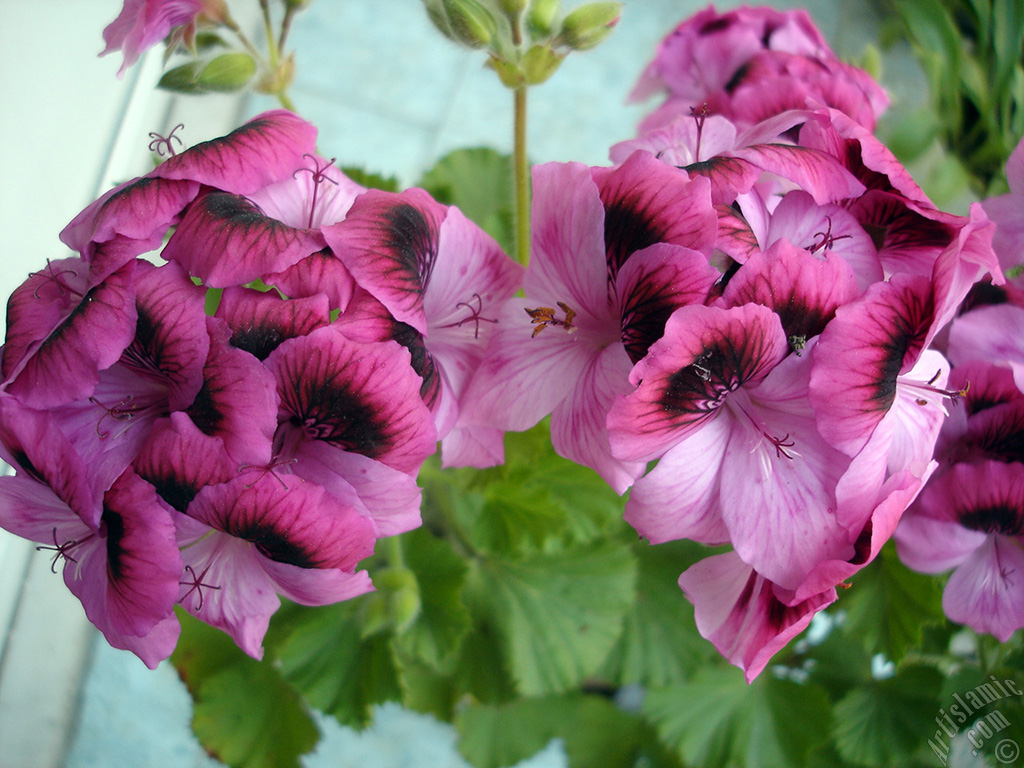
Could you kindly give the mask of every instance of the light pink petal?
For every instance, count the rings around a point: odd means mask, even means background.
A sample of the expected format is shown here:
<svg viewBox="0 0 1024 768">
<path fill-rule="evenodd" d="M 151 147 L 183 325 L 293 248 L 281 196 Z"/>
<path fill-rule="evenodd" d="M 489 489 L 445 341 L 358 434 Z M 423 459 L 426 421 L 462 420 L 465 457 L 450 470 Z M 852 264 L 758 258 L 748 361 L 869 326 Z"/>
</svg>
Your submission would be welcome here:
<svg viewBox="0 0 1024 768">
<path fill-rule="evenodd" d="M 490 427 L 470 425 L 463 426 L 458 421 L 441 443 L 442 467 L 473 467 L 482 469 L 501 465 L 504 461 L 504 431 Z"/>
<path fill-rule="evenodd" d="M 284 563 L 277 562 L 263 558 L 261 564 L 278 592 L 290 600 L 299 604 L 313 606 L 328 605 L 355 597 L 373 590 L 373 585 L 366 571 L 349 572 L 341 569 L 307 569 Z"/>
<path fill-rule="evenodd" d="M 489 426 L 504 430 L 522 431 L 531 427 L 552 411 L 567 395 L 592 358 L 599 353 L 600 347 L 587 342 L 580 333 L 566 333 L 560 328 L 543 328 L 535 337 L 531 335 L 539 326 L 531 326 L 530 317 L 524 310 L 537 307 L 537 303 L 529 299 L 512 299 L 504 305 L 484 358 L 469 386 L 461 406 L 467 424 Z"/>
<path fill-rule="evenodd" d="M 592 359 L 583 371 L 566 398 L 553 410 L 551 426 L 552 444 L 559 455 L 595 470 L 617 493 L 622 494 L 643 471 L 644 463 L 637 461 L 621 461 L 612 456 L 605 424 L 608 412 L 615 397 L 630 391 L 629 372 L 632 365 L 621 344 L 613 344 Z"/>
<path fill-rule="evenodd" d="M 824 591 L 794 605 L 786 605 L 775 596 L 772 583 L 743 562 L 734 552 L 706 558 L 684 572 L 679 579 L 680 586 L 694 605 L 697 628 L 701 635 L 712 642 L 722 655 L 731 663 L 743 669 L 748 683 L 757 677 L 775 654 L 808 626 L 814 614 L 836 600 L 835 589 Z"/>
<path fill-rule="evenodd" d="M 248 196 L 267 215 L 296 228 L 317 229 L 343 220 L 356 197 L 366 191 L 365 187 L 354 182 L 329 162 L 318 156 L 311 155 L 304 157 L 305 163 L 292 172 L 292 176 L 253 192 Z"/>
<path fill-rule="evenodd" d="M 547 306 L 556 306 L 555 302 L 562 301 L 578 312 L 585 311 L 595 316 L 602 316 L 608 312 L 607 289 L 608 268 L 605 256 L 604 225 L 604 210 L 597 187 L 587 166 L 579 163 L 550 163 L 533 167 L 532 246 L 530 267 L 524 278 L 524 293 Z"/>
<path fill-rule="evenodd" d="M 722 520 L 719 500 L 721 469 L 731 432 L 727 418 L 710 420 L 705 426 L 670 449 L 648 473 L 633 485 L 625 509 L 624 519 L 653 544 L 685 538 L 711 545 L 723 544 L 729 540 L 729 532 Z"/>
<path fill-rule="evenodd" d="M 992 535 L 954 571 L 946 585 L 943 595 L 943 611 L 952 620 L 969 626 L 978 632 L 993 634 L 1000 642 L 1007 643 L 1014 632 L 1024 626 L 1024 591 L 1021 586 L 1024 575 L 1024 544 L 1020 537 L 1013 538 Z"/>
<path fill-rule="evenodd" d="M 1001 304 L 976 308 L 956 319 L 951 328 L 949 336 L 948 353 L 950 359 L 959 363 L 975 360 L 992 362 L 1024 363 L 1024 308 L 1009 304 Z"/>
</svg>

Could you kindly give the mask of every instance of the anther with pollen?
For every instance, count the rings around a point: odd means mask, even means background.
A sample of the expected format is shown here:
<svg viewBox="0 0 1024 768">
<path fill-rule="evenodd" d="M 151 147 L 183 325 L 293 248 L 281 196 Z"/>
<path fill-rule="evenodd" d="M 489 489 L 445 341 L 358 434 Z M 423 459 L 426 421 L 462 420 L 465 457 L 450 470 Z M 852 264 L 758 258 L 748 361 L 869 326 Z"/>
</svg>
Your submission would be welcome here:
<svg viewBox="0 0 1024 768">
<path fill-rule="evenodd" d="M 307 153 L 303 157 L 310 159 L 314 166 L 313 168 L 305 167 L 297 169 L 292 175 L 295 179 L 299 173 L 303 171 L 310 173 L 313 184 L 313 188 L 308 219 L 306 227 L 312 229 L 319 190 L 320 185 L 325 181 L 337 185 L 337 182 L 326 175 L 326 170 L 336 163 L 336 158 L 332 158 L 321 166 L 320 159 Z"/>
<path fill-rule="evenodd" d="M 549 326 L 562 327 L 569 333 L 573 333 L 578 329 L 572 324 L 577 313 L 563 302 L 557 302 L 558 307 L 564 312 L 564 319 L 561 320 L 555 317 L 556 309 L 548 307 L 540 307 L 533 309 L 524 309 L 531 319 L 531 324 L 537 326 L 532 333 L 531 338 L 535 338 L 543 329 Z"/>
<path fill-rule="evenodd" d="M 952 404 L 956 405 L 960 399 L 966 396 L 970 389 L 970 381 L 966 382 L 962 388 L 957 390 L 946 390 L 934 386 L 942 372 L 938 370 L 926 384 L 911 384 L 911 386 L 931 392 L 949 398 Z M 928 400 L 921 398 L 916 398 L 915 403 L 920 406 L 924 406 L 928 404 Z"/>
<path fill-rule="evenodd" d="M 184 124 L 179 123 L 170 132 L 166 137 L 156 132 L 150 132 L 149 134 L 151 141 L 148 146 L 149 151 L 156 153 L 159 157 L 164 157 L 166 152 L 168 157 L 176 155 L 173 145 L 173 141 L 177 141 L 179 145 L 183 145 L 181 138 L 175 135 L 177 131 L 184 128 Z"/>
</svg>

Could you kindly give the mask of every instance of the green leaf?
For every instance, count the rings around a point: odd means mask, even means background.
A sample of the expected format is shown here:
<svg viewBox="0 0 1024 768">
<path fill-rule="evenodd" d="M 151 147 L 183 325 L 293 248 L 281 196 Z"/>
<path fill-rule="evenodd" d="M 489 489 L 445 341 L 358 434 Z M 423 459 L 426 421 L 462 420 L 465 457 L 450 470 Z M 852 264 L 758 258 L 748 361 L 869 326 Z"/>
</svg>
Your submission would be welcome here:
<svg viewBox="0 0 1024 768">
<path fill-rule="evenodd" d="M 271 666 L 251 661 L 235 664 L 204 681 L 200 688 L 193 715 L 193 730 L 207 753 L 234 768 L 298 768 L 300 756 L 312 750 L 319 739 L 319 732 L 296 693 Z"/>
<path fill-rule="evenodd" d="M 182 633 L 171 660 L 195 700 L 193 729 L 204 749 L 219 760 L 236 768 L 287 768 L 299 766 L 299 756 L 311 750 L 319 739 L 319 733 L 294 690 L 284 681 L 272 665 L 255 661 L 243 653 L 228 635 L 179 610 Z"/>
<path fill-rule="evenodd" d="M 421 606 L 417 619 L 396 638 L 396 647 L 401 652 L 439 671 L 451 660 L 459 649 L 459 644 L 470 628 L 471 622 L 469 613 L 462 600 L 462 592 L 466 580 L 467 566 L 446 541 L 437 538 L 423 528 L 402 535 L 401 540 L 406 566 L 415 574 L 419 587 Z"/>
<path fill-rule="evenodd" d="M 641 541 L 632 546 L 639 563 L 637 595 L 626 614 L 622 636 L 609 656 L 604 675 L 619 685 L 637 684 L 658 687 L 683 682 L 702 665 L 717 655 L 713 646 L 701 637 L 695 626 L 692 605 L 685 597 L 678 585 L 679 575 L 691 565 L 709 554 L 709 549 L 690 541 L 673 542 L 654 546 Z"/>
<path fill-rule="evenodd" d="M 662 740 L 677 750 L 684 762 L 702 766 L 738 765 L 744 768 L 804 768 L 808 763 L 810 751 L 826 737 L 831 725 L 831 705 L 824 691 L 812 684 L 800 684 L 764 673 L 748 687 L 740 670 L 730 667 L 714 667 L 702 670 L 690 683 L 649 691 L 644 706 L 644 712 L 655 725 Z"/>
<path fill-rule="evenodd" d="M 502 654 L 500 632 L 487 621 L 478 621 L 471 632 L 463 640 L 457 662 L 452 677 L 460 691 L 464 691 L 482 703 L 498 703 L 510 700 L 515 696 L 514 684 L 508 670 L 506 657 Z M 474 609 L 474 615 L 481 612 Z"/>
<path fill-rule="evenodd" d="M 363 639 L 358 599 L 305 611 L 292 619 L 289 632 L 277 649 L 281 671 L 285 678 L 301 692 L 313 706 L 337 718 L 342 724 L 361 728 L 368 724 L 375 704 L 402 699 L 389 634 L 382 633 Z"/>
<path fill-rule="evenodd" d="M 622 517 L 624 503 L 595 472 L 555 455 L 545 423 L 524 433 L 511 433 L 506 436 L 506 461 L 502 466 L 481 470 L 440 470 L 436 462 L 427 462 L 419 476 L 425 492 L 424 517 L 442 527 L 455 525 L 468 546 L 475 551 L 503 556 L 521 556 L 573 547 L 626 530 Z"/>
<path fill-rule="evenodd" d="M 602 543 L 585 549 L 538 555 L 517 561 L 489 559 L 480 563 L 475 592 L 485 603 L 491 619 L 499 630 L 511 673 L 521 694 L 531 696 L 563 692 L 597 671 L 620 635 L 625 614 L 635 596 L 636 564 L 628 548 L 610 543 Z"/>
<path fill-rule="evenodd" d="M 938 696 L 942 681 L 941 674 L 929 667 L 909 666 L 899 670 L 894 677 L 884 680 L 875 680 L 853 689 L 836 704 L 834 735 L 836 746 L 841 756 L 851 762 L 876 768 L 904 766 L 920 744 L 932 736 L 936 727 L 935 719 L 938 715 Z"/>
<path fill-rule="evenodd" d="M 922 625 L 942 620 L 941 591 L 938 578 L 913 572 L 899 561 L 894 547 L 890 542 L 876 560 L 851 579 L 852 587 L 841 594 L 837 607 L 846 611 L 846 631 L 852 636 L 859 638 L 868 654 L 883 653 L 891 660 L 899 662 L 908 650 L 920 642 Z"/>
<path fill-rule="evenodd" d="M 459 733 L 459 750 L 475 768 L 499 768 L 516 764 L 540 751 L 555 737 L 563 741 L 570 768 L 617 768 L 634 765 L 675 766 L 675 762 L 652 749 L 653 736 L 640 719 L 618 708 L 607 698 L 586 694 L 575 694 L 534 699 L 522 699 L 498 706 L 472 705 L 461 712 L 454 722 Z"/>
<path fill-rule="evenodd" d="M 424 175 L 419 184 L 441 202 L 456 206 L 469 218 L 494 237 L 506 252 L 510 252 L 513 239 L 512 218 L 514 208 L 512 158 L 489 148 L 458 149 L 443 157 Z"/>
</svg>

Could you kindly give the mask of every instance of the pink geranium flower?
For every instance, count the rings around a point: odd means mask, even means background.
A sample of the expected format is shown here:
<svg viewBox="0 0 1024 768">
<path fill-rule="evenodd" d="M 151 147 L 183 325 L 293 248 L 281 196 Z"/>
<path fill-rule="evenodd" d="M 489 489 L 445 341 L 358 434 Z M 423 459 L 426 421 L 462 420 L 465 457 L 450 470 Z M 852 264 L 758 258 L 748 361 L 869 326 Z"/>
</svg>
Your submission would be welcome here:
<svg viewBox="0 0 1024 768">
<path fill-rule="evenodd" d="M 173 28 L 192 24 L 203 10 L 204 0 L 125 0 L 121 13 L 102 33 L 107 46 L 100 55 L 104 55 L 116 51 L 122 51 L 124 57 L 122 65 L 118 72 L 118 78 L 122 77 L 126 69 L 135 63 L 141 54 L 165 38 Z"/>
</svg>

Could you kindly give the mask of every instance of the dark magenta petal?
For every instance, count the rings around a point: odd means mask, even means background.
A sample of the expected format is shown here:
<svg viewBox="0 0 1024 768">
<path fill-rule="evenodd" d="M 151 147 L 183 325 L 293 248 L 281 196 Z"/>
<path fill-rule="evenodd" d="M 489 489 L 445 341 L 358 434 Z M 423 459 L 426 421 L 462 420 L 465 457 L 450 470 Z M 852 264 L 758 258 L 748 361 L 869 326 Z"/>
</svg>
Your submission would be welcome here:
<svg viewBox="0 0 1024 768">
<path fill-rule="evenodd" d="M 893 192 L 880 190 L 871 190 L 853 202 L 849 209 L 872 239 L 886 274 L 903 272 L 930 276 L 937 256 L 956 238 L 958 217 L 924 208 Z"/>
<path fill-rule="evenodd" d="M 82 602 L 89 620 L 110 638 L 144 637 L 159 624 L 171 617 L 178 592 L 182 569 L 182 560 L 176 544 L 174 526 L 170 512 L 160 504 L 152 487 L 129 471 L 117 481 L 104 497 L 102 517 L 97 535 L 73 550 L 76 562 L 67 561 L 64 570 L 64 579 L 69 588 Z"/>
<path fill-rule="evenodd" d="M 352 275 L 357 284 L 374 296 L 399 320 L 412 326 L 421 333 L 427 333 L 427 322 L 423 307 L 423 295 L 429 284 L 438 254 L 441 225 L 446 216 L 446 207 L 436 202 L 423 190 L 411 189 L 399 194 L 373 190 L 358 196 L 343 222 L 323 228 L 323 234 L 331 248 Z"/>
<path fill-rule="evenodd" d="M 690 179 L 686 173 L 668 166 L 646 152 L 638 151 L 616 168 L 595 168 L 591 170 L 605 210 L 604 230 L 609 276 L 613 278 L 631 254 L 656 243 L 663 242 L 679 245 L 709 255 L 715 243 L 716 215 L 711 204 L 710 183 L 699 177 Z"/>
<path fill-rule="evenodd" d="M 210 349 L 204 368 L 203 384 L 193 403 L 185 411 L 198 428 L 208 436 L 222 438 L 229 454 L 237 463 L 264 464 L 270 461 L 273 435 L 276 429 L 277 400 L 272 375 L 250 354 L 229 345 L 230 330 L 224 322 L 215 318 L 207 318 L 207 324 L 210 334 Z"/>
<path fill-rule="evenodd" d="M 91 526 L 99 525 L 100 504 L 103 489 L 90 482 L 89 467 L 71 445 L 49 413 L 27 408 L 15 399 L 0 395 L 0 456 L 18 471 L 18 477 L 26 477 L 48 487 L 65 504 Z"/>
<path fill-rule="evenodd" d="M 228 483 L 207 487 L 197 496 L 189 510 L 189 516 L 225 533 L 251 543 L 259 554 L 271 560 L 304 568 L 332 568 L 352 570 L 358 562 L 373 553 L 375 541 L 372 522 L 326 493 L 321 486 L 290 476 L 286 485 L 268 474 L 253 481 L 246 474 Z"/>
<path fill-rule="evenodd" d="M 632 362 L 636 363 L 646 355 L 650 346 L 662 336 L 667 320 L 676 309 L 687 304 L 701 304 L 705 302 L 714 283 L 719 275 L 703 254 L 681 247 L 662 243 L 648 248 L 633 255 L 618 275 L 616 289 L 620 302 L 622 341 Z"/>
<path fill-rule="evenodd" d="M 266 365 L 276 378 L 280 404 L 280 418 L 304 430 L 308 438 L 326 442 L 380 461 L 404 472 L 415 473 L 424 459 L 435 450 L 436 435 L 430 414 L 419 395 L 421 380 L 411 368 L 409 352 L 393 342 L 359 343 L 348 339 L 335 326 L 328 326 L 303 337 L 285 341 L 267 358 Z"/>
<path fill-rule="evenodd" d="M 203 434 L 185 414 L 178 412 L 154 424 L 146 441 L 134 461 L 134 468 L 138 475 L 151 484 L 166 504 L 180 512 L 185 512 L 192 501 L 203 487 L 225 482 L 238 476 L 238 467 L 225 450 L 223 440 Z"/>
<path fill-rule="evenodd" d="M 249 352 L 262 361 L 284 340 L 304 335 L 330 322 L 327 296 L 320 294 L 300 299 L 284 299 L 274 291 L 265 292 L 238 287 L 225 289 L 215 315 L 225 320 L 231 328 L 231 345 Z"/>
<path fill-rule="evenodd" d="M 739 194 L 748 192 L 762 175 L 762 169 L 742 158 L 730 156 L 717 156 L 685 166 L 684 170 L 692 176 L 700 175 L 708 178 L 711 184 L 711 197 L 714 205 L 730 205 Z"/>
<path fill-rule="evenodd" d="M 198 199 L 190 206 L 162 253 L 164 258 L 177 262 L 190 274 L 200 278 L 210 287 L 225 287 L 249 283 L 265 275 L 282 271 L 323 247 L 323 241 L 315 231 L 294 228 L 264 215 L 255 204 L 243 197 L 225 192 L 209 192 Z"/>
<path fill-rule="evenodd" d="M 31 407 L 45 408 L 87 398 L 96 384 L 100 371 L 114 364 L 133 338 L 137 320 L 133 282 L 135 262 L 127 264 L 99 285 L 84 292 L 79 289 L 87 271 L 81 260 L 72 259 L 48 264 L 46 270 L 34 275 L 13 293 L 8 303 L 7 341 L 4 346 L 2 366 L 6 391 L 16 395 Z"/>
<path fill-rule="evenodd" d="M 119 361 L 140 376 L 164 379 L 169 386 L 168 406 L 172 411 L 187 407 L 194 399 L 202 385 L 204 368 L 209 348 L 209 340 L 205 317 L 205 291 L 191 281 L 178 265 L 171 263 L 155 268 L 145 262 L 140 262 L 136 283 L 136 298 L 137 318 L 135 337 Z"/>
<path fill-rule="evenodd" d="M 698 428 L 715 414 L 730 393 L 746 385 L 760 382 L 788 354 L 788 344 L 777 316 L 765 307 L 750 304 L 726 310 L 716 307 L 688 306 L 678 309 L 669 319 L 662 339 L 651 346 L 648 355 L 635 366 L 629 378 L 638 387 L 633 393 L 617 400 L 611 409 L 607 421 L 613 453 L 620 459 L 639 460 L 655 458 Z"/>
<path fill-rule="evenodd" d="M 778 314 L 788 339 L 797 339 L 796 345 L 821 333 L 838 308 L 852 300 L 857 294 L 857 284 L 853 272 L 845 261 L 834 254 L 818 257 L 781 239 L 765 252 L 758 251 L 737 271 L 726 287 L 722 297 L 727 307 L 751 303 L 760 304 L 770 308 Z"/>
<path fill-rule="evenodd" d="M 932 286 L 926 278 L 898 274 L 889 282 L 875 284 L 858 300 L 839 308 L 822 335 L 815 351 L 809 393 L 821 433 L 830 443 L 852 457 L 866 444 L 874 429 L 895 402 L 897 391 L 897 377 L 912 368 L 920 356 L 933 322 Z"/>
<path fill-rule="evenodd" d="M 281 272 L 265 275 L 264 282 L 278 288 L 286 297 L 297 298 L 323 294 L 327 296 L 330 308 L 345 311 L 356 289 L 355 283 L 351 275 L 341 262 L 329 249 L 325 248 L 302 259 L 297 263 Z"/>
<path fill-rule="evenodd" d="M 289 176 L 308 163 L 304 156 L 315 154 L 317 128 L 287 110 L 272 110 L 259 115 L 226 136 L 200 143 L 164 161 L 149 175 L 166 179 L 192 180 L 213 188 L 241 195 L 245 195 Z"/>
<path fill-rule="evenodd" d="M 61 241 L 91 262 L 112 262 L 112 254 L 103 249 L 112 242 L 117 244 L 116 252 L 124 260 L 158 248 L 169 228 L 178 221 L 180 214 L 199 192 L 200 185 L 193 181 L 172 180 L 145 176 L 121 185 L 101 197 L 80 213 L 60 234 Z"/>
</svg>

